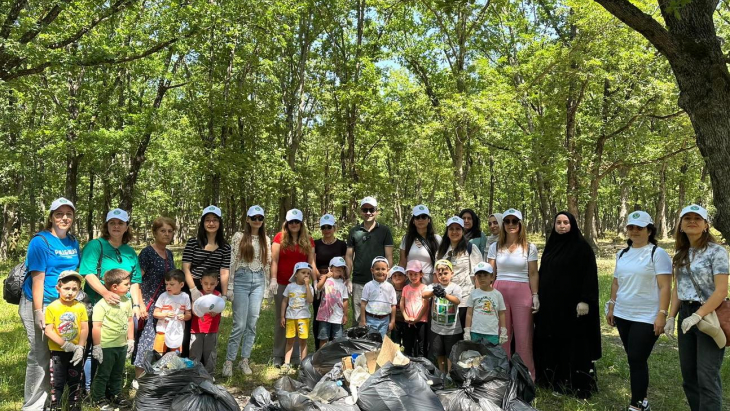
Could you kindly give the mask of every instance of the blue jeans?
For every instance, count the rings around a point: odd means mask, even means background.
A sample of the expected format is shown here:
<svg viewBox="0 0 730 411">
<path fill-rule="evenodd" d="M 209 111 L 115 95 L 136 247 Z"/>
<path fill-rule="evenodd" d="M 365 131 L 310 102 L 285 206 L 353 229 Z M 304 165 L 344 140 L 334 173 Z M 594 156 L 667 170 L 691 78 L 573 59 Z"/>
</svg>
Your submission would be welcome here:
<svg viewBox="0 0 730 411">
<path fill-rule="evenodd" d="M 390 320 L 390 314 L 381 319 L 376 318 L 366 314 L 366 323 L 368 327 L 380 333 L 383 340 L 388 332 Z"/>
<path fill-rule="evenodd" d="M 249 358 L 253 347 L 256 335 L 256 327 L 259 316 L 264 295 L 265 279 L 263 270 L 254 272 L 247 268 L 239 268 L 234 274 L 234 300 L 232 304 L 233 312 L 233 327 L 229 339 L 226 357 L 226 361 L 235 361 L 242 338 L 241 358 Z"/>
</svg>

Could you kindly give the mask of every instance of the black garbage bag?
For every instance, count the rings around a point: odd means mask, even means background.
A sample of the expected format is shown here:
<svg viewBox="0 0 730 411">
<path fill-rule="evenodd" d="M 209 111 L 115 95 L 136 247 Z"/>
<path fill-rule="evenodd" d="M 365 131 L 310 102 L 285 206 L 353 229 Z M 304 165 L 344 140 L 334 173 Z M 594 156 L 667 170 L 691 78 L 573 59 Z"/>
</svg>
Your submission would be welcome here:
<svg viewBox="0 0 730 411">
<path fill-rule="evenodd" d="M 322 379 L 322 374 L 317 371 L 314 367 L 312 362 L 313 355 L 309 354 L 305 359 L 301 361 L 300 368 L 298 376 L 298 380 L 303 383 L 307 386 L 309 390 L 313 389 L 316 384 Z"/>
<path fill-rule="evenodd" d="M 169 409 L 173 401 L 182 392 L 192 383 L 198 385 L 206 381 L 213 382 L 213 378 L 208 373 L 201 363 L 196 363 L 194 367 L 167 371 L 163 374 L 156 374 L 152 364 L 162 357 L 157 353 L 153 351 L 148 351 L 145 356 L 145 360 L 143 367 L 147 371 L 138 379 L 139 387 L 136 392 L 135 405 L 135 410 L 142 411 L 156 411 Z"/>
<path fill-rule="evenodd" d="M 263 387 L 259 385 L 252 393 L 248 403 L 244 409 L 244 411 L 282 411 L 277 402 L 272 401 L 270 393 Z"/>
<path fill-rule="evenodd" d="M 240 411 L 240 408 L 233 396 L 225 390 L 222 386 L 218 386 L 209 381 L 205 381 L 199 384 L 190 383 L 183 394 L 176 397 L 169 408 L 170 411 Z"/>
<path fill-rule="evenodd" d="M 502 408 L 494 403 L 493 399 L 489 388 L 484 386 L 471 386 L 473 387 L 457 388 L 436 392 L 443 406 L 446 411 L 501 411 Z"/>
<path fill-rule="evenodd" d="M 285 411 L 361 411 L 356 405 L 347 405 L 344 400 L 339 400 L 329 404 L 312 400 L 302 393 L 296 392 L 277 391 L 276 393 L 281 409 Z"/>
<path fill-rule="evenodd" d="M 327 374 L 333 367 L 336 363 L 340 363 L 343 357 L 350 356 L 355 353 L 363 353 L 380 349 L 382 343 L 361 339 L 350 339 L 342 337 L 330 342 L 312 355 L 312 364 L 317 372 L 321 375 Z"/>
<path fill-rule="evenodd" d="M 509 389 L 507 395 L 505 395 L 502 407 L 506 409 L 509 409 L 511 403 L 517 400 L 521 400 L 526 403 L 531 403 L 534 399 L 536 395 L 536 388 L 527 368 L 518 353 L 514 353 L 511 358 L 510 383 Z"/>
<path fill-rule="evenodd" d="M 366 326 L 357 326 L 346 330 L 346 334 L 347 338 L 354 339 L 363 339 L 372 341 L 382 343 L 382 337 L 380 333 Z"/>
<path fill-rule="evenodd" d="M 450 375 L 455 382 L 460 383 L 464 386 L 478 385 L 494 379 L 509 380 L 509 363 L 506 353 L 501 346 L 490 344 L 485 344 L 464 340 L 456 343 L 453 347 L 449 357 L 452 365 Z M 476 351 L 484 356 L 478 366 L 474 367 L 464 367 L 459 364 L 460 357 L 463 352 L 469 350 Z"/>
<path fill-rule="evenodd" d="M 431 382 L 430 386 L 433 391 L 439 390 L 443 390 L 445 386 L 446 375 L 431 362 L 431 361 L 424 357 L 408 357 L 415 365 L 423 368 Z"/>
<path fill-rule="evenodd" d="M 284 391 L 288 392 L 303 391 L 308 391 L 309 387 L 304 383 L 296 380 L 288 376 L 285 376 L 280 378 L 274 383 L 273 387 L 275 391 Z"/>
<path fill-rule="evenodd" d="M 422 368 L 413 363 L 409 363 L 403 366 L 399 366 L 389 363 L 376 371 L 359 389 L 357 405 L 363 410 L 394 411 L 444 411 L 443 407 L 437 396 L 431 390 L 427 383 L 428 379 Z"/>
</svg>

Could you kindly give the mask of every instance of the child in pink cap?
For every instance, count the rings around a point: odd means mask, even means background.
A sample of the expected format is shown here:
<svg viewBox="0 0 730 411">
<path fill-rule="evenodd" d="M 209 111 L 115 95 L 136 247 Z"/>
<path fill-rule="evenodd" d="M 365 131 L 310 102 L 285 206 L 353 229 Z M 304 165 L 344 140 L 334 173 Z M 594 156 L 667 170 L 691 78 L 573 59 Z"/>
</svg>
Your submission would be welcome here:
<svg viewBox="0 0 730 411">
<path fill-rule="evenodd" d="M 404 354 L 413 357 L 421 357 L 425 356 L 425 345 L 427 334 L 428 302 L 424 300 L 422 294 L 426 287 L 422 282 L 423 275 L 421 262 L 416 260 L 410 260 L 406 267 L 406 274 L 410 283 L 404 286 L 402 292 L 402 296 L 400 300 L 400 308 L 406 325 L 403 334 L 403 338 Z"/>
</svg>

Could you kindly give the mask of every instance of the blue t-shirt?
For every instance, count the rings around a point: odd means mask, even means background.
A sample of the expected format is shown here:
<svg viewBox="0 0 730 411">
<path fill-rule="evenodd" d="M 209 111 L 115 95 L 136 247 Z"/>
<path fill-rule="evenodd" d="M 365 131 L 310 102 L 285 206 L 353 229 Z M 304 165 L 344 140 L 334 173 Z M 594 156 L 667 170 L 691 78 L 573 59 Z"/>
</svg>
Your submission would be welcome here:
<svg viewBox="0 0 730 411">
<path fill-rule="evenodd" d="M 42 231 L 31 240 L 27 251 L 26 262 L 29 272 L 36 271 L 45 272 L 44 287 L 44 295 L 43 304 L 46 305 L 59 298 L 56 287 L 59 274 L 66 270 L 77 270 L 80 260 L 79 242 L 68 237 L 61 239 L 56 237 L 48 231 Z M 32 283 L 31 276 L 28 274 L 23 286 L 23 292 L 28 300 L 32 302 Z M 47 240 L 48 244 L 41 238 L 38 237 L 42 236 Z"/>
</svg>

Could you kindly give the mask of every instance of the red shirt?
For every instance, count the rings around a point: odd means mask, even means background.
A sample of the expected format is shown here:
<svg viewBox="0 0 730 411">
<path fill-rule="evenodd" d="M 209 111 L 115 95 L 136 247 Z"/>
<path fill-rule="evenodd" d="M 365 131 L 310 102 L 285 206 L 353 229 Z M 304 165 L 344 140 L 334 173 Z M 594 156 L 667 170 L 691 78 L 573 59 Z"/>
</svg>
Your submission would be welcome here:
<svg viewBox="0 0 730 411">
<path fill-rule="evenodd" d="M 214 316 L 210 314 L 205 314 L 203 318 L 197 317 L 193 312 L 192 316 L 192 320 L 191 333 L 196 334 L 201 334 L 216 333 L 218 332 L 221 318 L 221 314 Z M 213 290 L 213 294 L 219 296 L 222 294 L 216 290 Z"/>
<path fill-rule="evenodd" d="M 296 263 L 301 262 L 308 262 L 308 255 L 301 252 L 300 248 L 297 244 L 294 248 L 285 249 L 281 247 L 279 254 L 277 278 L 278 285 L 289 285 L 289 279 L 293 273 L 293 270 Z M 273 240 L 273 243 L 280 244 L 283 236 L 282 232 L 278 232 Z M 312 249 L 314 249 L 314 240 L 310 238 Z"/>
</svg>

